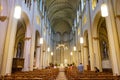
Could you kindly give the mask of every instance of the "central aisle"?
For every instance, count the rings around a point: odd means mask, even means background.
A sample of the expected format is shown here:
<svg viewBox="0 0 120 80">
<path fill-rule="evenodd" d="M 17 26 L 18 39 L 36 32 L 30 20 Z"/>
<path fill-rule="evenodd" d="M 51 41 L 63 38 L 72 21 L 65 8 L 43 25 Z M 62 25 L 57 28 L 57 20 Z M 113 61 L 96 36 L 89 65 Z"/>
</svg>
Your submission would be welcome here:
<svg viewBox="0 0 120 80">
<path fill-rule="evenodd" d="M 56 79 L 57 80 L 67 80 L 66 76 L 65 75 L 64 69 L 62 68 L 60 68 L 59 71 L 59 73 Z"/>
</svg>

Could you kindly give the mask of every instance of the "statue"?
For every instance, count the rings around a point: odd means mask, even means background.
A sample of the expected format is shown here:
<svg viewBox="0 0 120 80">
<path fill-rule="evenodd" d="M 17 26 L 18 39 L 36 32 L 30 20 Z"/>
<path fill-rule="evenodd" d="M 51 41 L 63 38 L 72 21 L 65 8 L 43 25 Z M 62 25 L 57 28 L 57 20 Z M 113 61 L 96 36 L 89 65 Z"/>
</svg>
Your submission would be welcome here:
<svg viewBox="0 0 120 80">
<path fill-rule="evenodd" d="M 17 48 L 17 53 L 16 57 L 19 58 L 21 57 L 21 43 L 19 41 Z"/>
<path fill-rule="evenodd" d="M 108 59 L 108 55 L 107 48 L 107 43 L 106 45 L 105 41 L 102 42 L 103 50 L 103 59 Z"/>
</svg>

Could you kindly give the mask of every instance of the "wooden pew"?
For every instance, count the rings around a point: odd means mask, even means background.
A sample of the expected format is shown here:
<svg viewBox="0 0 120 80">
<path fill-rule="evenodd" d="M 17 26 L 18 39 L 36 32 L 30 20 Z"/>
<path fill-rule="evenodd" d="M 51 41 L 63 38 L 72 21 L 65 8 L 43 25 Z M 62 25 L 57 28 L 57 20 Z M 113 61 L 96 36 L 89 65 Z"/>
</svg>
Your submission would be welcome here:
<svg viewBox="0 0 120 80">
<path fill-rule="evenodd" d="M 0 79 L 5 80 L 55 80 L 58 74 L 59 70 L 57 69 L 43 69 L 41 70 L 28 71 L 22 72 L 17 72 L 10 75 L 6 75 L 2 78 Z"/>
<path fill-rule="evenodd" d="M 66 68 L 65 71 L 66 77 L 67 75 L 68 80 L 120 80 L 120 76 L 113 76 L 113 74 L 112 73 L 108 73 L 102 72 L 96 73 L 92 71 L 85 71 L 81 73 L 76 69 L 78 68 L 74 69 Z"/>
</svg>

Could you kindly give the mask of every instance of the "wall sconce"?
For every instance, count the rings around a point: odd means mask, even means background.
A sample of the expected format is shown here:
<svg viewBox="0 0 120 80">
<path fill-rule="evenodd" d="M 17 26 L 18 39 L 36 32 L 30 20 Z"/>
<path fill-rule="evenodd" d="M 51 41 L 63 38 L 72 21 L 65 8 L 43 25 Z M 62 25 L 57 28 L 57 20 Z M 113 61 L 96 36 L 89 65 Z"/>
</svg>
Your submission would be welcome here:
<svg viewBox="0 0 120 80">
<path fill-rule="evenodd" d="M 74 51 L 78 50 L 76 48 L 76 46 L 73 47 Z"/>
<path fill-rule="evenodd" d="M 67 63 L 67 59 L 64 59 L 64 63 Z"/>
<path fill-rule="evenodd" d="M 48 46 L 47 51 L 50 52 L 50 48 Z"/>
<path fill-rule="evenodd" d="M 67 50 L 68 50 L 68 49 L 67 45 L 64 49 Z"/>
<path fill-rule="evenodd" d="M 40 44 L 43 44 L 43 38 L 40 38 Z"/>
<path fill-rule="evenodd" d="M 80 43 L 83 44 L 83 37 L 80 37 Z"/>
<path fill-rule="evenodd" d="M 102 17 L 107 17 L 108 15 L 108 9 L 106 4 L 105 3 L 101 5 L 101 13 Z"/>
<path fill-rule="evenodd" d="M 72 56 L 73 54 L 71 51 L 70 55 Z"/>
<path fill-rule="evenodd" d="M 51 56 L 53 56 L 53 52 L 51 52 Z"/>
<path fill-rule="evenodd" d="M 14 14 L 14 18 L 19 19 L 21 18 L 21 7 L 17 5 L 18 6 L 15 6 Z"/>
</svg>

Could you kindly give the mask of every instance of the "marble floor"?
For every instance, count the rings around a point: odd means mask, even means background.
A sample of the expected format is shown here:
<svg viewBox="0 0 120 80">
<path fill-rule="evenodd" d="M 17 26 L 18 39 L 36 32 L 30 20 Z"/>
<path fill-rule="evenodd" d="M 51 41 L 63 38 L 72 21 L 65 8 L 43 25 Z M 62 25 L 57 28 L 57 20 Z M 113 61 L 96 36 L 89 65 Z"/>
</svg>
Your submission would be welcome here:
<svg viewBox="0 0 120 80">
<path fill-rule="evenodd" d="M 64 69 L 60 69 L 59 72 L 58 76 L 57 76 L 56 80 L 67 80 L 66 75 L 65 77 Z"/>
</svg>

